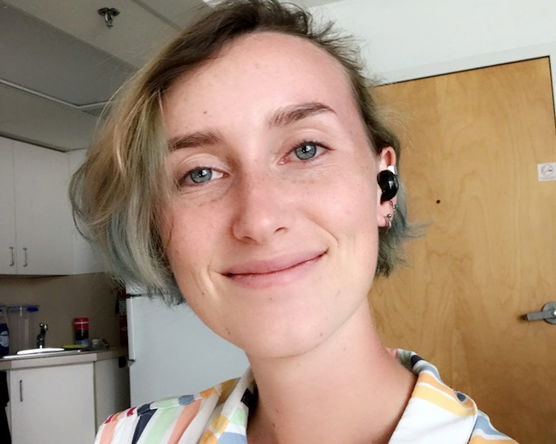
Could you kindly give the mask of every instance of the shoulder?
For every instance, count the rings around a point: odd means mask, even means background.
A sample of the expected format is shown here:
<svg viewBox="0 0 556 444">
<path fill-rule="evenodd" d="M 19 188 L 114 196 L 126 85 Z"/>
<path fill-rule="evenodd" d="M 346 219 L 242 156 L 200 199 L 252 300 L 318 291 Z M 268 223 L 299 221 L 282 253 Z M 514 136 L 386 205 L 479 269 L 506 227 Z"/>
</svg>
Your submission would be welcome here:
<svg viewBox="0 0 556 444">
<path fill-rule="evenodd" d="M 492 425 L 488 416 L 483 412 L 479 410 L 475 420 L 475 422 L 471 436 L 469 440 L 469 444 L 483 444 L 494 443 L 513 444 L 517 444 L 517 442 L 506 435 L 500 432 Z"/>
<path fill-rule="evenodd" d="M 498 431 L 491 423 L 487 415 L 478 409 L 474 401 L 467 395 L 451 388 L 443 382 L 437 368 L 432 364 L 413 352 L 402 350 L 397 350 L 397 359 L 417 376 L 417 381 L 408 404 L 396 431 L 396 438 L 411 436 L 427 436 L 428 443 L 445 442 L 448 438 L 453 439 L 457 436 L 461 440 L 452 442 L 462 442 L 473 444 L 481 444 L 491 442 L 512 444 L 516 442 Z"/>
<path fill-rule="evenodd" d="M 236 383 L 238 379 L 231 379 L 194 395 L 188 395 L 160 400 L 122 411 L 109 416 L 99 428 L 94 444 L 128 444 L 137 442 L 140 437 L 142 443 L 156 443 L 177 442 L 181 439 L 185 442 L 197 442 L 205 429 L 215 409 L 224 402 Z"/>
</svg>

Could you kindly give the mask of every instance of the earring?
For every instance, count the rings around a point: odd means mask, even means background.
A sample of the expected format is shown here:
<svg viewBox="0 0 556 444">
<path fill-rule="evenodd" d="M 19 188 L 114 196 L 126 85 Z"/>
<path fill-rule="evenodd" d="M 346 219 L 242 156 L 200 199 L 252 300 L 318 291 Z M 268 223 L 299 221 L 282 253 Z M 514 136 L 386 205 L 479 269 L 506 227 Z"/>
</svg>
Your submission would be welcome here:
<svg viewBox="0 0 556 444">
<path fill-rule="evenodd" d="M 392 199 L 397 193 L 399 189 L 399 183 L 397 173 L 395 166 L 390 166 L 383 170 L 378 173 L 377 178 L 378 184 L 382 191 L 381 198 L 381 202 L 387 201 Z"/>
<path fill-rule="evenodd" d="M 385 217 L 387 225 L 386 229 L 389 230 L 390 230 L 392 226 L 393 214 L 394 213 L 390 213 L 385 216 Z"/>
</svg>

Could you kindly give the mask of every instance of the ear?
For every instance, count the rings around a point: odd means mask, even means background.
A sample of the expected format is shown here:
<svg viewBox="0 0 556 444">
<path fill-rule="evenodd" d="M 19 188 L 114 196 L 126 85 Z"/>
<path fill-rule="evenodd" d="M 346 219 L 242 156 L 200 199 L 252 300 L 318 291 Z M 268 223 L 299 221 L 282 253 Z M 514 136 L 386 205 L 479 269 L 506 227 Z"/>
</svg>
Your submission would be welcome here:
<svg viewBox="0 0 556 444">
<path fill-rule="evenodd" d="M 390 200 L 381 202 L 382 189 L 377 185 L 377 223 L 379 227 L 385 227 L 389 226 L 388 215 L 393 217 L 394 207 L 397 201 L 397 196 L 395 196 Z M 377 159 L 377 174 L 382 171 L 396 166 L 396 153 L 392 147 L 384 147 L 381 151 Z"/>
</svg>

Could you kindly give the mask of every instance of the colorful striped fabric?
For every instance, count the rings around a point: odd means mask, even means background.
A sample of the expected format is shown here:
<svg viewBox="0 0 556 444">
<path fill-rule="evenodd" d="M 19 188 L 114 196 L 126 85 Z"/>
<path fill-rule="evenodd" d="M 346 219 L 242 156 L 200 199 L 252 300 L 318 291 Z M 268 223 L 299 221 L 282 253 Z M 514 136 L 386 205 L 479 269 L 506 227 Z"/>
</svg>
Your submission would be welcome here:
<svg viewBox="0 0 556 444">
<path fill-rule="evenodd" d="M 241 378 L 227 381 L 194 396 L 190 395 L 158 401 L 111 415 L 99 429 L 94 444 L 246 444 L 249 409 L 256 404 L 256 388 L 252 373 L 249 368 Z M 488 416 L 478 410 L 473 400 L 466 395 L 451 389 L 441 381 L 437 368 L 412 352 L 398 349 L 397 354 L 399 361 L 418 376 L 416 385 L 406 409 L 389 442 L 395 444 L 516 444 L 516 442 L 499 432 L 491 425 Z"/>
</svg>

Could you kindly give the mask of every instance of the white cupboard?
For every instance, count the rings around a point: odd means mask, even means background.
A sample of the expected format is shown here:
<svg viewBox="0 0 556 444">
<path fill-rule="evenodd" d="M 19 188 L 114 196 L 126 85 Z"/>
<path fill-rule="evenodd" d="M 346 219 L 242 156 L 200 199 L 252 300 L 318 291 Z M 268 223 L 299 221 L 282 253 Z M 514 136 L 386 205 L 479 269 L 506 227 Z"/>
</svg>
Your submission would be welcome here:
<svg viewBox="0 0 556 444">
<path fill-rule="evenodd" d="M 39 357 L 1 363 L 8 376 L 9 402 L 6 410 L 13 444 L 59 444 L 92 443 L 97 429 L 110 414 L 129 408 L 129 371 L 121 350 Z"/>
<path fill-rule="evenodd" d="M 126 363 L 122 363 L 121 359 L 107 359 L 96 361 L 94 365 L 95 408 L 96 430 L 111 415 L 116 412 L 129 408 L 130 404 L 130 390 L 129 369 Z"/>
<path fill-rule="evenodd" d="M 17 270 L 16 265 L 16 254 L 17 252 L 15 244 L 16 235 L 15 208 L 13 188 L 14 180 L 14 152 L 12 148 L 0 144 L 0 274 L 15 274 Z"/>
<path fill-rule="evenodd" d="M 100 255 L 78 231 L 72 221 L 73 262 L 72 271 L 73 274 L 86 273 L 101 272 L 105 271 Z M 69 160 L 69 170 L 70 176 L 84 163 L 86 156 L 86 150 L 76 150 L 66 153 Z M 68 187 L 70 178 L 68 177 Z"/>
<path fill-rule="evenodd" d="M 85 150 L 74 152 L 64 153 L 5 138 L 0 139 L 0 274 L 39 275 L 61 275 L 100 272 L 104 270 L 101 262 L 88 243 L 80 235 L 74 227 L 68 193 L 68 187 L 71 173 L 76 170 L 85 158 Z"/>
<path fill-rule="evenodd" d="M 15 174 L 14 178 L 16 226 L 18 250 L 18 271 L 25 274 L 38 275 L 68 274 L 72 269 L 71 211 L 67 197 L 68 160 L 65 153 L 63 153 L 13 141 L 14 146 Z"/>
<path fill-rule="evenodd" d="M 8 372 L 8 381 L 10 396 L 9 413 L 12 444 L 28 444 L 32 443 L 51 444 L 59 444 L 92 443 L 95 435 L 95 412 L 93 363 L 12 370 Z"/>
<path fill-rule="evenodd" d="M 12 172 L 7 172 L 8 179 L 12 176 L 12 184 L 7 183 L 3 191 L 4 196 L 0 202 L 0 213 L 14 216 L 15 228 L 15 237 L 13 230 L 1 230 L 0 235 L 2 239 L 1 244 L 4 249 L 2 271 L 8 266 L 8 274 L 45 275 L 70 274 L 72 267 L 71 213 L 67 193 L 68 161 L 66 154 L 7 139 L 0 139 L 0 150 L 3 162 L 1 168 L 8 171 L 11 166 Z"/>
</svg>

